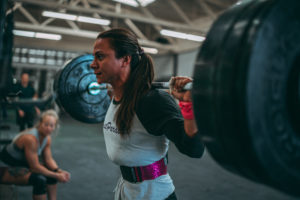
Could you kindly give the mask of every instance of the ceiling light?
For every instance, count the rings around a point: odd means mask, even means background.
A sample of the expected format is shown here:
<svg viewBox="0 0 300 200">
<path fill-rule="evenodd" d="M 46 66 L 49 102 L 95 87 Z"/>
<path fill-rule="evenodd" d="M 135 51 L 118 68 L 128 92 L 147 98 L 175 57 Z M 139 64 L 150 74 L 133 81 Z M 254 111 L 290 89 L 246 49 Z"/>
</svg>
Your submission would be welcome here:
<svg viewBox="0 0 300 200">
<path fill-rule="evenodd" d="M 142 47 L 145 53 L 153 54 L 157 54 L 158 52 L 159 51 L 155 48 L 143 47 Z"/>
<path fill-rule="evenodd" d="M 82 22 L 90 23 L 95 24 L 105 25 L 109 25 L 110 24 L 110 20 L 102 19 L 93 18 L 89 17 L 79 16 L 77 17 L 77 21 Z"/>
<path fill-rule="evenodd" d="M 55 18 L 70 20 L 75 21 L 77 17 L 76 15 L 67 14 L 63 13 L 55 12 L 47 11 L 43 11 L 42 14 L 42 16 L 50 17 Z"/>
<path fill-rule="evenodd" d="M 140 2 L 141 6 L 145 7 L 149 4 L 155 1 L 156 0 L 137 0 Z"/>
<path fill-rule="evenodd" d="M 28 31 L 18 30 L 13 30 L 13 34 L 17 36 L 29 37 L 42 39 L 57 40 L 61 40 L 62 36 L 57 34 L 53 34 L 37 32 Z"/>
<path fill-rule="evenodd" d="M 35 36 L 35 32 L 29 31 L 15 30 L 13 30 L 13 34 L 18 36 L 29 37 L 34 37 Z"/>
<path fill-rule="evenodd" d="M 43 11 L 42 14 L 44 16 L 54 18 L 69 20 L 74 21 L 89 23 L 96 24 L 104 25 L 108 25 L 110 24 L 110 20 L 94 18 L 90 17 L 80 16 L 68 14 L 56 12 L 47 11 Z"/>
<path fill-rule="evenodd" d="M 137 7 L 138 7 L 140 3 L 140 5 L 144 7 L 151 3 L 155 1 L 156 0 L 136 0 L 138 1 L 134 0 L 114 0 L 114 1 L 125 4 L 130 6 Z M 139 4 L 138 3 L 139 1 Z"/>
<path fill-rule="evenodd" d="M 201 42 L 205 40 L 205 37 L 196 35 L 190 34 L 179 32 L 178 32 L 164 29 L 160 31 L 161 34 L 167 36 L 183 39 L 191 40 L 199 42 Z"/>
<path fill-rule="evenodd" d="M 114 0 L 114 1 L 125 4 L 130 6 L 137 7 L 138 7 L 138 3 L 134 0 Z"/>
<path fill-rule="evenodd" d="M 61 40 L 62 37 L 60 36 L 62 35 L 54 34 L 43 33 L 37 32 L 35 35 L 36 38 L 44 39 L 55 40 Z"/>
</svg>

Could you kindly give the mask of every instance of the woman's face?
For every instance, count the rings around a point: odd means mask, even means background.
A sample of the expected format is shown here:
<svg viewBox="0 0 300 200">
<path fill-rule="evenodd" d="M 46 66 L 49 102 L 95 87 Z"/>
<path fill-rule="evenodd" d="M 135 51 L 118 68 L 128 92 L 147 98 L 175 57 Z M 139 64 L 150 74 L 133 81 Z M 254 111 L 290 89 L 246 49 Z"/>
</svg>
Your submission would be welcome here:
<svg viewBox="0 0 300 200">
<path fill-rule="evenodd" d="M 107 38 L 101 39 L 103 38 L 100 38 L 95 41 L 93 53 L 94 55 L 94 59 L 91 65 L 97 78 L 97 82 L 100 84 L 101 83 L 109 83 L 111 84 L 119 80 L 122 72 L 123 60 L 123 58 L 118 59 L 115 55 L 115 51 L 110 47 L 109 39 Z"/>
<path fill-rule="evenodd" d="M 40 124 L 39 128 L 39 132 L 43 134 L 44 136 L 48 136 L 49 135 L 55 130 L 56 126 L 56 124 L 57 122 L 55 117 L 50 115 L 46 115 L 43 119 L 41 123 Z"/>
</svg>

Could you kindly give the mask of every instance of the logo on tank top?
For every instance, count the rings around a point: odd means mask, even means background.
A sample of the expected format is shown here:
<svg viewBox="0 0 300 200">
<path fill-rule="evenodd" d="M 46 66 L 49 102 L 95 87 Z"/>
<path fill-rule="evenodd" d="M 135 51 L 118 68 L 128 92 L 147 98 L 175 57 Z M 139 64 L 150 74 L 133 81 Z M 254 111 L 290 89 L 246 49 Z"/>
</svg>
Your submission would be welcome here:
<svg viewBox="0 0 300 200">
<path fill-rule="evenodd" d="M 119 134 L 119 132 L 117 128 L 118 127 L 112 126 L 111 122 L 109 122 L 103 125 L 105 126 L 103 128 L 106 130 L 116 134 Z"/>
</svg>

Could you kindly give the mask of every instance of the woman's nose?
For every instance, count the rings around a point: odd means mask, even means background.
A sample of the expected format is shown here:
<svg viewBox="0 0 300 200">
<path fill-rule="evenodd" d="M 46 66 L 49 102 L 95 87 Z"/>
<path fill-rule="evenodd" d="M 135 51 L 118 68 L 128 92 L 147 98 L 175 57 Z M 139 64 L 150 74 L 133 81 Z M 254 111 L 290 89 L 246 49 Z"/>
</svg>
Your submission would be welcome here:
<svg viewBox="0 0 300 200">
<path fill-rule="evenodd" d="M 96 62 L 95 64 L 95 60 L 93 60 L 93 61 L 90 65 L 91 68 L 95 70 L 97 67 Z"/>
</svg>

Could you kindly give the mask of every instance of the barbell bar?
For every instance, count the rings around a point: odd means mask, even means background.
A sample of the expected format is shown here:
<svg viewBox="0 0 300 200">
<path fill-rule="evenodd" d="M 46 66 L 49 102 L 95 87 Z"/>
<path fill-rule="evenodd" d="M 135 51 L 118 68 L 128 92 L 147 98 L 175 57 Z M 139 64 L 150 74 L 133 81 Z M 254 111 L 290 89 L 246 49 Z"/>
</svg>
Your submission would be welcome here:
<svg viewBox="0 0 300 200">
<path fill-rule="evenodd" d="M 292 195 L 300 196 L 300 58 L 300 0 L 254 0 L 234 6 L 219 16 L 212 26 L 197 56 L 193 76 L 192 92 L 194 113 L 199 131 L 210 154 L 221 166 L 230 171 L 253 181 L 265 184 Z M 84 122 L 93 123 L 98 123 L 103 121 L 110 102 L 105 84 L 97 85 L 96 77 L 90 66 L 93 59 L 93 55 L 83 55 L 72 60 L 59 72 L 54 83 L 54 89 L 57 95 L 57 102 L 74 118 Z M 157 86 L 165 88 L 170 86 Z"/>
<path fill-rule="evenodd" d="M 104 90 L 112 88 L 109 84 L 103 85 L 104 84 L 99 84 L 96 82 L 90 82 L 92 83 L 88 84 L 87 89 L 89 93 L 89 94 L 93 95 L 97 95 L 100 91 L 100 90 Z M 163 89 L 170 89 L 170 82 L 152 82 L 151 86 L 152 88 Z M 185 90 L 192 90 L 192 82 L 189 82 L 181 89 Z"/>
</svg>

